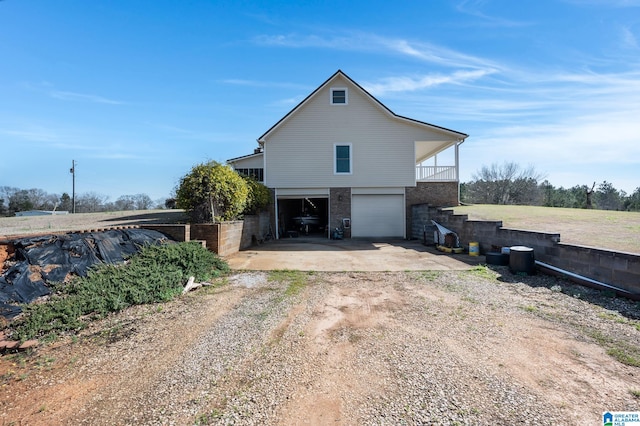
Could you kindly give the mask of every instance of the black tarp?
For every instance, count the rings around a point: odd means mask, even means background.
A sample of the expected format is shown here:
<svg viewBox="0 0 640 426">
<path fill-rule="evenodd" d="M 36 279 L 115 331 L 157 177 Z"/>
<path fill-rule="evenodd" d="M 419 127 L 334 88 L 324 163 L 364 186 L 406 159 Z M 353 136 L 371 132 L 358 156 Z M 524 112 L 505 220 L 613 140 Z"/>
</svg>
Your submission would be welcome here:
<svg viewBox="0 0 640 426">
<path fill-rule="evenodd" d="M 11 318 L 20 313 L 20 309 L 16 304 L 29 303 L 39 297 L 50 294 L 49 286 L 54 283 L 64 281 L 69 274 L 85 276 L 91 267 L 99 263 L 115 264 L 123 262 L 126 257 L 137 252 L 143 245 L 166 243 L 169 239 L 163 234 L 157 231 L 140 229 L 125 229 L 86 233 L 73 233 L 61 235 L 51 235 L 17 239 L 10 242 L 15 247 L 15 258 L 8 261 L 11 265 L 0 277 L 0 316 Z"/>
</svg>

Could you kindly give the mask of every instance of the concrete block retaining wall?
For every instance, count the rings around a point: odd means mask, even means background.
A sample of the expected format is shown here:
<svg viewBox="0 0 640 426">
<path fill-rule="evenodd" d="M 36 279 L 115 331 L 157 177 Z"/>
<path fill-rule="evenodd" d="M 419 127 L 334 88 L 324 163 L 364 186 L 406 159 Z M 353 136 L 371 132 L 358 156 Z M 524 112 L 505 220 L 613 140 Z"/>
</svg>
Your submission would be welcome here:
<svg viewBox="0 0 640 426">
<path fill-rule="evenodd" d="M 537 260 L 582 276 L 621 288 L 633 293 L 640 294 L 640 255 L 590 247 L 560 243 L 560 234 L 502 228 L 502 221 L 484 221 L 468 220 L 468 215 L 456 215 L 450 210 L 444 210 L 424 204 L 412 205 L 411 238 L 424 240 L 428 244 L 433 244 L 433 227 L 430 221 L 434 220 L 443 226 L 455 232 L 459 236 L 461 247 L 468 247 L 469 242 L 479 242 L 480 253 L 499 250 L 499 248 L 520 245 L 533 248 Z"/>
<path fill-rule="evenodd" d="M 270 223 L 271 217 L 269 212 L 261 212 L 260 214 L 254 215 L 245 215 L 240 245 L 240 249 L 246 248 L 256 243 L 262 242 L 270 231 Z M 274 238 L 273 234 L 271 238 Z"/>
<path fill-rule="evenodd" d="M 225 256 L 237 253 L 241 249 L 241 245 L 244 223 L 243 221 L 234 221 L 228 222 L 219 223 L 218 242 L 217 253 L 221 256 Z"/>
<path fill-rule="evenodd" d="M 190 241 L 191 239 L 191 232 L 189 224 L 149 224 L 139 226 L 144 229 L 154 230 L 166 235 L 175 241 L 181 242 Z"/>
<path fill-rule="evenodd" d="M 247 215 L 243 221 L 232 221 L 210 224 L 191 224 L 143 225 L 142 228 L 155 230 L 164 234 L 176 241 L 189 241 L 196 240 L 205 241 L 207 248 L 221 256 L 227 256 L 249 247 L 257 242 L 262 241 L 269 231 L 270 225 L 270 212 L 263 212 L 258 215 Z"/>
</svg>

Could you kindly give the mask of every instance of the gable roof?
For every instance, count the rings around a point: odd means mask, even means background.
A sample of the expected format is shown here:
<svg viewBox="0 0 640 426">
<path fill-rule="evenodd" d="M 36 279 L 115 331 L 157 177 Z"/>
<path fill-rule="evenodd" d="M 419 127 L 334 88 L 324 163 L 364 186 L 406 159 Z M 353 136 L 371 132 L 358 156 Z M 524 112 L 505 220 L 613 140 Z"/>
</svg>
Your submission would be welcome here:
<svg viewBox="0 0 640 426">
<path fill-rule="evenodd" d="M 338 70 L 330 77 L 296 106 L 262 135 L 256 140 L 261 144 L 265 142 L 270 133 L 274 131 L 284 124 L 290 118 L 305 104 L 319 92 L 340 76 L 344 78 L 351 83 L 375 104 L 393 118 L 399 120 L 427 127 L 431 129 L 450 134 L 462 140 L 466 139 L 468 135 L 464 133 L 403 116 L 397 115 L 342 71 Z"/>
</svg>

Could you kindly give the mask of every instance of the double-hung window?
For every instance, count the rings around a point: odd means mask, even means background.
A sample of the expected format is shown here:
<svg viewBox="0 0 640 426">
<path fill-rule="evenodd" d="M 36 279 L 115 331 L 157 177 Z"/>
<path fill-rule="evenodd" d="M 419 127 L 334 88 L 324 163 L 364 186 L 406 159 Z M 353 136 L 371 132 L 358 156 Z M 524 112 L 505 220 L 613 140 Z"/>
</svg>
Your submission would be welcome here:
<svg viewBox="0 0 640 426">
<path fill-rule="evenodd" d="M 351 144 L 334 144 L 334 174 L 352 174 L 352 148 Z"/>
<path fill-rule="evenodd" d="M 330 100 L 332 105 L 347 105 L 348 103 L 348 95 L 347 88 L 331 88 L 331 98 Z"/>
</svg>

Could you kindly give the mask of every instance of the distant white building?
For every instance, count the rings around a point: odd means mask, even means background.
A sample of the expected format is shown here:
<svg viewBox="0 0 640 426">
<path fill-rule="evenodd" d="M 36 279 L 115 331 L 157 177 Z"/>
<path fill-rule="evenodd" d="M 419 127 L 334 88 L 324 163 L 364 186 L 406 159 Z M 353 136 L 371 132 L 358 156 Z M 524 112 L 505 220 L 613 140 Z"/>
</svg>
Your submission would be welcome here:
<svg viewBox="0 0 640 426">
<path fill-rule="evenodd" d="M 25 211 L 17 212 L 14 214 L 18 217 L 27 216 L 36 216 L 57 215 L 66 215 L 70 212 L 66 211 L 53 211 L 35 210 L 31 210 L 29 211 Z"/>
</svg>

